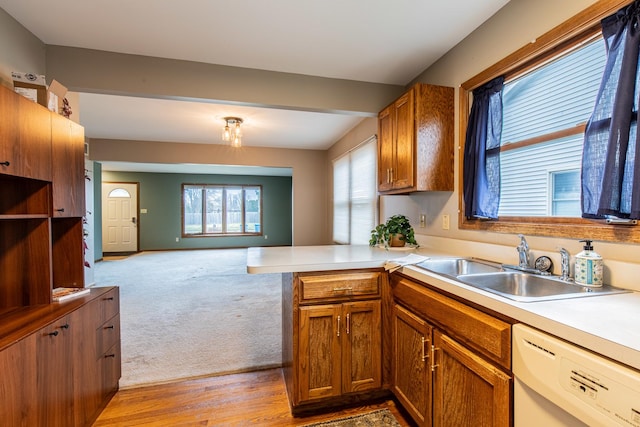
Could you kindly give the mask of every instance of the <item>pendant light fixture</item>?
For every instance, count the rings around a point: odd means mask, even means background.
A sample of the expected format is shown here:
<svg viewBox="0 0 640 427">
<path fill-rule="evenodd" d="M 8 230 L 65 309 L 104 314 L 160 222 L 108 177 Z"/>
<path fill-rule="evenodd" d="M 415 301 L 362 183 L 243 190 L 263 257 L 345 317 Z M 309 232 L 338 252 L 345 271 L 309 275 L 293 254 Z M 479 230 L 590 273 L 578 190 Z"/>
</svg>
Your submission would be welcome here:
<svg viewBox="0 0 640 427">
<path fill-rule="evenodd" d="M 232 147 L 241 147 L 241 139 L 242 135 L 241 130 L 242 119 L 237 117 L 224 117 L 225 123 L 222 134 L 222 139 L 226 142 L 230 142 Z"/>
</svg>

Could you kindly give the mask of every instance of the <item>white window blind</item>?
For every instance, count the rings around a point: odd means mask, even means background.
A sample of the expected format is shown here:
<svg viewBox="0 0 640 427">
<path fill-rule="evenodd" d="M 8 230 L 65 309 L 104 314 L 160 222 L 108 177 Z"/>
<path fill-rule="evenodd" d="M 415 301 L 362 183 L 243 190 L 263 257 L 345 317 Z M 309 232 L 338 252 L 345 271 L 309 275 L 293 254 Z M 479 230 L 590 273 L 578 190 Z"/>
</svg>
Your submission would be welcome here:
<svg viewBox="0 0 640 427">
<path fill-rule="evenodd" d="M 342 244 L 368 244 L 371 232 L 377 222 L 377 214 L 376 163 L 377 151 L 376 138 L 372 137 L 356 148 L 343 156 L 335 160 L 333 164 L 333 203 L 334 207 L 333 220 L 333 241 Z"/>
</svg>

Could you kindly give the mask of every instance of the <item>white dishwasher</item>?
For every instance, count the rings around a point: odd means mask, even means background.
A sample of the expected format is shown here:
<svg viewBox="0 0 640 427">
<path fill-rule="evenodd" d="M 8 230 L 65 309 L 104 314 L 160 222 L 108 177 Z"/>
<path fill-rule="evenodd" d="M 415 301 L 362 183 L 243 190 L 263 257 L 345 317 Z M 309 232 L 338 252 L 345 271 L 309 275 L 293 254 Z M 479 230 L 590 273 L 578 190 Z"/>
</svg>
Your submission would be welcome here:
<svg viewBox="0 0 640 427">
<path fill-rule="evenodd" d="M 640 427 L 640 372 L 629 368 L 586 350 L 522 324 L 515 324 L 512 329 L 514 388 L 514 427 L 543 426 L 547 427 L 568 426 L 631 426 Z"/>
</svg>

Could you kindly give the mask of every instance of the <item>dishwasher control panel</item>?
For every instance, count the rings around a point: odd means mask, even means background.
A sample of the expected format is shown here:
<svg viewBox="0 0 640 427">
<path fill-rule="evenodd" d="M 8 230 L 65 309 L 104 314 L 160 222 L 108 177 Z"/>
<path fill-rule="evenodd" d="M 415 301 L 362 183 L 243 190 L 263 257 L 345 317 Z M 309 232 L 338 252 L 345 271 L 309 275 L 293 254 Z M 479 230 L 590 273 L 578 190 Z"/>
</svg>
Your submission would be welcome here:
<svg viewBox="0 0 640 427">
<path fill-rule="evenodd" d="M 543 397 L 588 425 L 615 425 L 640 427 L 640 372 L 614 362 L 597 354 L 527 326 L 519 324 L 513 326 L 513 371 L 516 378 Z"/>
</svg>

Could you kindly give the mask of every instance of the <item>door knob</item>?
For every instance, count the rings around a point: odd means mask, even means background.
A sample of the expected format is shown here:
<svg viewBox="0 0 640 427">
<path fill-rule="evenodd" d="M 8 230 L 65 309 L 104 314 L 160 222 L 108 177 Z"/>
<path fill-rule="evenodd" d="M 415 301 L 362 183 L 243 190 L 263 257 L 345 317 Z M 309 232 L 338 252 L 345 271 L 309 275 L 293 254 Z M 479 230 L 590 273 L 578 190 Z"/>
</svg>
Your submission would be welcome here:
<svg viewBox="0 0 640 427">
<path fill-rule="evenodd" d="M 137 221 L 136 218 L 137 217 L 132 217 L 131 222 L 135 225 Z"/>
</svg>

